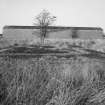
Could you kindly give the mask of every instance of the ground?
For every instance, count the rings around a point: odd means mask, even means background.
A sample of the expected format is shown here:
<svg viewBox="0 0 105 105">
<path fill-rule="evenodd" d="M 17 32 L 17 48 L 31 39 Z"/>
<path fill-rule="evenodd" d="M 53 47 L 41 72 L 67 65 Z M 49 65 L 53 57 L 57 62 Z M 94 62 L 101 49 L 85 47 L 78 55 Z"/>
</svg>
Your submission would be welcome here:
<svg viewBox="0 0 105 105">
<path fill-rule="evenodd" d="M 0 55 L 0 76 L 1 74 L 0 81 L 0 95 L 4 97 L 0 100 L 0 104 L 5 105 L 53 105 L 51 104 L 58 105 L 104 105 L 105 103 L 105 70 L 105 54 L 101 52 L 93 50 L 87 49 L 77 46 L 69 46 L 69 48 L 65 48 L 59 49 L 55 47 L 51 46 L 12 46 L 8 48 L 6 48 L 1 50 Z"/>
</svg>

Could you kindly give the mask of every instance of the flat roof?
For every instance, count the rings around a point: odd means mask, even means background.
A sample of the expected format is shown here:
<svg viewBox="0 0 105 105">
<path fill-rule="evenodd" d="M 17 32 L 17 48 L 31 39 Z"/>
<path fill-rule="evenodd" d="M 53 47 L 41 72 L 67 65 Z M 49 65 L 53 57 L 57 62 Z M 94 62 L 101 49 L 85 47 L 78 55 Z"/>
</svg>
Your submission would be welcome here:
<svg viewBox="0 0 105 105">
<path fill-rule="evenodd" d="M 99 30 L 103 31 L 104 30 L 100 27 L 71 27 L 57 26 L 49 26 L 46 28 L 51 29 L 68 29 L 81 30 Z M 39 29 L 41 27 L 39 26 L 21 26 L 9 25 L 11 26 L 7 25 L 2 28 L 4 29 Z"/>
</svg>

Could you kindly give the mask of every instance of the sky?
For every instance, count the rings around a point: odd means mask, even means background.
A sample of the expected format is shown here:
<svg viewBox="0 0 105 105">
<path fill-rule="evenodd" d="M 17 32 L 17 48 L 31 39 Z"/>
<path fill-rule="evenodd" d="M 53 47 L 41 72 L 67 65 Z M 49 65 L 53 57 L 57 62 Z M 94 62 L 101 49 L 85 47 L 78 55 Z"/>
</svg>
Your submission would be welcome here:
<svg viewBox="0 0 105 105">
<path fill-rule="evenodd" d="M 4 32 L 3 31 L 2 28 L 6 25 L 33 25 L 34 20 L 35 16 L 36 16 L 44 9 L 48 10 L 52 15 L 57 17 L 57 19 L 54 25 L 63 26 L 83 27 L 100 27 L 104 29 L 105 31 L 105 0 L 0 0 L 0 33 Z"/>
</svg>

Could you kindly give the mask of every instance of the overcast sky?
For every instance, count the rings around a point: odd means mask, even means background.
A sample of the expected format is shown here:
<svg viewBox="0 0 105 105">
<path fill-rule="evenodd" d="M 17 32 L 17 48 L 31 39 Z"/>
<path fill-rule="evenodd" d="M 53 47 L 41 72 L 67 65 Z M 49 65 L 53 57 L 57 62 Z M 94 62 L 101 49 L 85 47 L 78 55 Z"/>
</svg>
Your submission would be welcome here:
<svg viewBox="0 0 105 105">
<path fill-rule="evenodd" d="M 68 26 L 72 26 L 81 27 L 79 26 L 86 27 L 102 27 L 105 31 L 105 0 L 0 0 L 0 33 L 2 33 L 2 30 L 3 26 L 8 25 L 33 25 L 33 20 L 35 16 L 41 12 L 41 10 L 46 9 L 53 15 L 57 17 L 57 21 L 54 23 L 57 25 Z"/>
</svg>

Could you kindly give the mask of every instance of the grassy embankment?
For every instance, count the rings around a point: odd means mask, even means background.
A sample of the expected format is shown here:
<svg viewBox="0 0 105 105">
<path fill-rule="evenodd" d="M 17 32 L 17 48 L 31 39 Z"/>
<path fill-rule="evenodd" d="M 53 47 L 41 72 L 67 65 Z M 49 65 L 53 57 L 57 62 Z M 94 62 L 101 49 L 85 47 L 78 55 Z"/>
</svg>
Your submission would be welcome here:
<svg viewBox="0 0 105 105">
<path fill-rule="evenodd" d="M 0 104 L 3 105 L 55 105 L 105 105 L 105 60 L 99 58 L 100 56 L 96 57 L 95 52 L 90 56 L 82 56 L 74 54 L 74 56 L 69 56 L 69 58 L 53 56 L 49 56 L 33 57 L 24 58 L 26 57 L 19 58 L 17 57 L 0 57 Z"/>
</svg>

